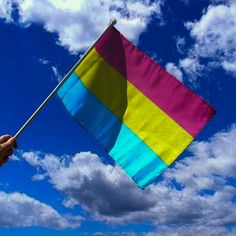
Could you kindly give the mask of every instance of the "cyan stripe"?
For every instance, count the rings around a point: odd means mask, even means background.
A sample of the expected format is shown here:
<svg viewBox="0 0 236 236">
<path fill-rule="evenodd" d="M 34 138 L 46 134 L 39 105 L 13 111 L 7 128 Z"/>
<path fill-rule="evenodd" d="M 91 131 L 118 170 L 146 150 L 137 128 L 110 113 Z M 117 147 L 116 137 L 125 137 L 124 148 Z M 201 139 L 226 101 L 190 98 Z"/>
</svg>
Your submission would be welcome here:
<svg viewBox="0 0 236 236">
<path fill-rule="evenodd" d="M 98 140 L 106 150 L 110 150 L 114 144 L 118 133 L 122 124 L 115 116 L 107 115 L 108 111 L 86 88 L 74 72 L 66 81 L 63 85 L 58 91 L 58 95 L 62 100 L 66 108 L 72 116 Z"/>
<path fill-rule="evenodd" d="M 141 169 L 132 177 L 135 182 L 138 182 L 139 186 L 144 189 L 146 187 L 158 176 L 168 167 L 164 162 L 160 163 L 157 163 L 157 160 L 153 158 L 150 162 Z"/>
<path fill-rule="evenodd" d="M 113 157 L 116 162 L 120 165 L 137 184 L 140 188 L 144 188 L 150 183 L 168 167 L 144 142 L 140 139 L 124 124 L 123 124 L 120 131 L 115 144 L 113 148 L 110 150 L 109 155 Z"/>
<path fill-rule="evenodd" d="M 136 183 L 140 188 L 144 188 L 168 167 L 139 137 L 124 124 L 90 92 L 87 89 L 75 73 L 73 73 L 65 82 L 58 91 L 58 95 L 71 115 L 85 128 L 87 129 L 89 133 L 93 135 L 98 142 L 108 151 L 110 156 L 119 164 Z"/>
</svg>

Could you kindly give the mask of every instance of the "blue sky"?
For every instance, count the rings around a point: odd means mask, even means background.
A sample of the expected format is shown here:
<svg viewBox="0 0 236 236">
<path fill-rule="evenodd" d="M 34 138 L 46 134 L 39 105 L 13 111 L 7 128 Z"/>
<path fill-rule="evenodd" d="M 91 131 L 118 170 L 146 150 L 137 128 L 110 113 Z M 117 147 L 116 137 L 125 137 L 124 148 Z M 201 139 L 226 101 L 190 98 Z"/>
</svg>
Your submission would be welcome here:
<svg viewBox="0 0 236 236">
<path fill-rule="evenodd" d="M 137 188 L 134 184 L 103 150 L 69 115 L 55 95 L 49 103 L 18 139 L 19 147 L 12 158 L 0 171 L 0 235 L 120 235 L 121 231 L 125 235 L 236 235 L 236 160 L 236 122 L 235 95 L 236 81 L 236 1 L 226 0 L 199 0 L 125 1 L 119 0 L 114 3 L 108 0 L 103 1 L 51 0 L 0 0 L 0 75 L 1 101 L 0 134 L 11 133 L 13 136 L 25 121 L 103 30 L 111 17 L 116 17 L 118 21 L 117 28 L 141 49 L 216 108 L 217 113 L 192 144 L 164 174 L 152 185 L 144 191 Z"/>
</svg>

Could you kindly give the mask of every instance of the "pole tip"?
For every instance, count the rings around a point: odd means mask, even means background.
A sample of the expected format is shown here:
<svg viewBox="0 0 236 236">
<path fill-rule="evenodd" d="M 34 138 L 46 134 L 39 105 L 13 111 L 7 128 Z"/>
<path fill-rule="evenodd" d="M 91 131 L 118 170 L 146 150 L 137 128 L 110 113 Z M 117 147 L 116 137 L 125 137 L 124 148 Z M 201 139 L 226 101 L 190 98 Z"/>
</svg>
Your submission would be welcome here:
<svg viewBox="0 0 236 236">
<path fill-rule="evenodd" d="M 114 18 L 111 18 L 110 22 L 111 23 L 109 24 L 114 26 L 117 22 L 118 21 Z"/>
</svg>

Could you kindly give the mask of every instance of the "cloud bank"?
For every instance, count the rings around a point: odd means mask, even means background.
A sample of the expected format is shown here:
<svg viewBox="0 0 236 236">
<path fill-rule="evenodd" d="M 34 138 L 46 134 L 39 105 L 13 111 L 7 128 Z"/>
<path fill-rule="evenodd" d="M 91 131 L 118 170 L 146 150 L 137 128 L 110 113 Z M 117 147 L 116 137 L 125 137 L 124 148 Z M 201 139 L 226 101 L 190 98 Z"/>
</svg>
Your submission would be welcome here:
<svg viewBox="0 0 236 236">
<path fill-rule="evenodd" d="M 67 0 L 63 1 L 59 0 L 39 0 L 35 1 L 31 0 L 4 0 L 0 6 L 0 17 L 5 19 L 8 21 L 13 20 L 11 17 L 13 10 L 12 5 L 14 4 L 19 13 L 19 22 L 21 25 L 26 27 L 34 23 L 42 25 L 46 31 L 57 34 L 58 38 L 57 43 L 66 48 L 72 53 L 76 53 L 87 49 L 95 40 L 105 28 L 108 24 L 111 18 L 116 18 L 118 21 L 117 28 L 132 41 L 137 42 L 140 34 L 145 30 L 149 22 L 154 18 L 160 18 L 161 16 L 160 1 L 152 1 L 148 0 L 142 1 L 138 1 L 130 0 L 126 1 L 122 0 L 114 1 L 107 0 L 89 1 L 84 0 L 80 1 L 74 0 Z"/>
<path fill-rule="evenodd" d="M 149 187 L 143 191 L 137 188 L 118 166 L 104 165 L 97 155 L 86 152 L 79 153 L 72 157 L 67 156 L 61 157 L 57 157 L 51 154 L 45 154 L 38 152 L 26 152 L 22 153 L 22 157 L 32 166 L 36 168 L 36 180 L 48 179 L 55 189 L 61 192 L 65 197 L 63 203 L 65 207 L 72 207 L 79 205 L 91 214 L 94 220 L 100 220 L 112 223 L 143 222 L 148 222 L 167 232 L 172 231 L 174 226 L 180 232 L 206 232 L 215 232 L 215 235 L 220 235 L 220 232 L 226 232 L 230 235 L 227 225 L 236 225 L 236 207 L 234 199 L 236 193 L 236 189 L 231 180 L 236 178 L 236 164 L 235 160 L 236 154 L 236 148 L 234 144 L 236 137 L 236 125 L 232 125 L 229 130 L 220 132 L 215 135 L 207 142 L 195 142 L 190 146 L 189 150 L 192 154 L 177 163 L 164 174 L 164 180 L 160 181 L 156 184 Z"/>
<path fill-rule="evenodd" d="M 236 13 L 236 5 L 235 1 L 212 1 L 215 5 L 210 5 L 204 12 L 202 16 L 198 21 L 188 22 L 185 23 L 186 28 L 189 30 L 191 38 L 193 39 L 193 46 L 189 48 L 187 57 L 179 61 L 179 66 L 187 75 L 190 79 L 195 80 L 198 76 L 202 76 L 206 72 L 212 69 L 219 68 L 236 78 Z M 177 40 L 177 49 L 179 46 L 179 40 Z"/>
<path fill-rule="evenodd" d="M 193 49 L 193 53 L 199 58 L 207 58 L 212 59 L 212 66 L 218 66 L 222 67 L 225 71 L 233 73 L 236 77 L 236 37 L 235 39 L 236 31 L 236 2 L 226 5 L 209 6 L 206 13 L 204 14 L 198 22 L 189 22 L 185 25 L 190 31 L 192 37 L 196 42 Z"/>
<path fill-rule="evenodd" d="M 12 6 L 12 1 L 6 0 L 1 0 L 0 3 L 0 18 L 4 19 L 7 22 L 11 22 L 12 18 L 11 20 L 11 14 L 13 9 Z"/>
<path fill-rule="evenodd" d="M 57 211 L 50 206 L 24 194 L 16 192 L 14 193 L 6 193 L 0 190 L 0 227 L 24 227 L 37 226 L 41 226 L 49 228 L 70 228 L 79 227 L 80 223 L 80 220 L 75 221 L 72 217 L 64 217 L 60 215 Z"/>
</svg>

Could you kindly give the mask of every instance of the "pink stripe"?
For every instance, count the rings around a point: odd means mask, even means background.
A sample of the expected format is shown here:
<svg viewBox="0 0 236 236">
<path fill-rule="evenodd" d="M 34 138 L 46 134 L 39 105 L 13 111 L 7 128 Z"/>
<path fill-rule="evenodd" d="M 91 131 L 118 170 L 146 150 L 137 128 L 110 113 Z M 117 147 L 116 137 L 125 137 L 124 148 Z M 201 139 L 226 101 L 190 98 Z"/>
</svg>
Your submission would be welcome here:
<svg viewBox="0 0 236 236">
<path fill-rule="evenodd" d="M 193 136 L 196 136 L 214 114 L 215 110 L 204 100 L 194 93 L 166 71 L 158 64 L 138 49 L 130 42 L 118 31 L 113 27 L 110 31 L 105 34 L 101 40 L 97 43 L 95 47 L 98 53 L 112 66 L 129 81 L 135 86 L 152 101 L 157 105 L 183 128 Z"/>
</svg>

